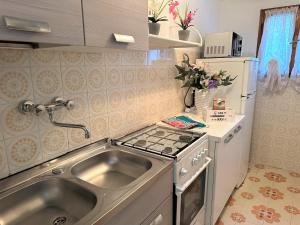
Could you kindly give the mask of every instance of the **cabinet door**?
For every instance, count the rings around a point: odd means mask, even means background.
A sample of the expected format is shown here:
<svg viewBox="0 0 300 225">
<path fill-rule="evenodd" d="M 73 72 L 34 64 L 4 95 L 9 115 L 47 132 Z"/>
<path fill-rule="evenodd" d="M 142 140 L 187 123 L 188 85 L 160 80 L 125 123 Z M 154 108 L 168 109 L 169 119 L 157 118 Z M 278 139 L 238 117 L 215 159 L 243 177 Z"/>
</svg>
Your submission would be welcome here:
<svg viewBox="0 0 300 225">
<path fill-rule="evenodd" d="M 82 14 L 81 0 L 38 0 L 40 1 L 32 0 L 0 0 L 0 41 L 7 41 L 28 42 L 39 43 L 60 44 L 69 45 L 84 45 L 84 40 Z M 48 23 L 51 30 L 50 33 L 35 32 L 24 31 L 24 27 L 21 26 L 25 19 L 25 21 L 43 22 Z M 19 23 L 15 29 L 8 29 L 4 22 L 4 16 L 13 17 L 18 18 L 17 22 Z M 40 25 L 36 25 L 32 24 L 25 24 L 27 28 L 25 29 L 35 28 Z"/>
<path fill-rule="evenodd" d="M 235 137 L 233 129 L 226 137 L 224 141 L 218 146 L 217 151 L 215 169 L 216 167 L 215 183 L 214 181 L 215 188 L 214 197 L 213 220 L 214 224 L 217 220 L 226 204 L 226 203 L 233 191 L 236 185 L 237 181 L 239 166 L 239 161 L 240 155 L 238 147 L 238 139 Z"/>
<path fill-rule="evenodd" d="M 144 50 L 148 50 L 148 25 L 147 20 L 148 0 L 122 0 L 124 1 L 116 0 L 83 0 L 83 7 L 84 21 L 86 44 L 88 46 L 93 46 L 109 48 L 116 48 L 127 49 Z M 131 36 L 135 39 L 135 43 L 122 43 L 116 42 L 113 33 Z"/>
<path fill-rule="evenodd" d="M 173 220 L 172 209 L 173 211 L 173 207 L 172 194 L 168 199 L 164 201 L 159 208 L 148 217 L 141 225 L 172 225 L 173 223 L 172 218 Z"/>
</svg>

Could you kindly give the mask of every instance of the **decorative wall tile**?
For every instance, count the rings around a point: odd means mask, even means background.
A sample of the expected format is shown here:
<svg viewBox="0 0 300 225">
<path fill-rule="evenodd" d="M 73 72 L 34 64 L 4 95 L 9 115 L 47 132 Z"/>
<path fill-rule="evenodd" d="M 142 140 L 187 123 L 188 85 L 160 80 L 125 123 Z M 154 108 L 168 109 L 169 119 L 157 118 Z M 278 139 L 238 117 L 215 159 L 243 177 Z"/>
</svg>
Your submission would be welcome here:
<svg viewBox="0 0 300 225">
<path fill-rule="evenodd" d="M 65 114 L 67 118 L 71 121 L 74 121 L 89 117 L 89 109 L 88 98 L 87 93 L 83 93 L 79 94 L 69 96 L 67 94 L 64 98 L 69 99 L 74 101 L 74 108 L 70 109 L 71 110 L 66 110 Z"/>
<path fill-rule="evenodd" d="M 143 86 L 148 84 L 149 82 L 149 74 L 148 67 L 143 66 L 139 66 L 137 67 L 136 68 L 136 81 L 137 85 L 141 86 L 142 84 Z"/>
<path fill-rule="evenodd" d="M 0 72 L 0 104 L 1 102 L 8 103 L 14 101 L 18 101 L 26 99 L 32 99 L 33 97 L 32 84 L 31 80 L 31 76 L 28 68 L 2 68 Z"/>
<path fill-rule="evenodd" d="M 158 53 L 159 60 L 145 52 L 110 50 L 100 53 L 62 52 L 46 50 L 0 50 L 0 112 L 0 156 L 1 154 L 1 142 L 3 147 L 6 171 L 0 167 L 0 177 L 8 175 L 7 167 L 10 175 L 56 157 L 97 140 L 107 137 L 116 137 L 141 128 L 169 115 L 174 115 L 182 106 L 181 102 L 182 93 L 179 82 L 173 79 L 176 73 L 169 60 L 172 54 L 168 50 Z M 20 100 L 31 99 L 40 104 L 48 103 L 56 96 L 74 100 L 75 108 L 71 110 L 63 109 L 55 111 L 54 116 L 55 121 L 85 124 L 91 131 L 92 139 L 84 139 L 84 132 L 80 129 L 74 129 L 60 128 L 52 125 L 46 112 L 38 117 L 30 114 L 24 115 L 18 112 L 17 107 Z M 151 67 L 147 66 L 147 58 L 151 58 L 158 63 Z M 295 117 L 292 121 L 300 121 L 300 114 L 299 118 Z M 290 128 L 296 131 L 297 127 Z M 291 151 L 289 155 L 295 155 Z"/>
<path fill-rule="evenodd" d="M 85 65 L 90 66 L 95 66 L 104 65 L 105 63 L 105 54 L 103 53 L 86 53 L 85 56 Z"/>
<path fill-rule="evenodd" d="M 4 139 L 15 136 L 19 136 L 28 133 L 26 134 L 31 133 L 37 130 L 37 118 L 35 115 L 31 114 L 24 114 L 20 113 L 18 109 L 18 105 L 12 104 L 14 105 L 4 105 L 0 106 L 1 117 L 0 118 L 1 127 L 3 130 Z"/>
<path fill-rule="evenodd" d="M 112 138 L 122 135 L 124 133 L 125 125 L 124 121 L 125 121 L 124 117 L 124 113 L 122 112 L 111 112 L 113 113 L 109 113 L 109 132 L 110 137 L 114 137 Z"/>
<path fill-rule="evenodd" d="M 159 76 L 158 71 L 156 67 L 150 66 L 149 69 L 149 83 L 150 85 L 154 85 L 154 87 L 156 83 L 157 84 L 159 80 Z"/>
<path fill-rule="evenodd" d="M 263 84 L 259 81 L 257 91 L 257 97 L 254 122 L 253 127 L 253 132 L 251 152 L 251 164 L 263 163 L 269 165 L 280 168 L 298 171 L 300 171 L 300 129 L 298 125 L 300 121 L 300 117 L 297 116 L 298 113 L 295 109 L 295 104 L 299 95 L 292 87 L 288 86 L 283 94 L 270 95 L 264 91 Z"/>
<path fill-rule="evenodd" d="M 108 116 L 106 115 L 102 115 L 95 117 L 91 117 L 90 121 L 91 123 L 91 131 L 92 139 L 94 140 L 98 140 L 109 137 L 109 134 L 108 129 L 109 131 L 108 122 Z"/>
<path fill-rule="evenodd" d="M 90 116 L 96 116 L 107 112 L 107 95 L 106 91 L 102 91 L 104 92 L 89 92 L 88 97 L 89 106 L 90 112 Z"/>
<path fill-rule="evenodd" d="M 12 174 L 28 168 L 38 164 L 42 162 L 42 157 L 41 150 L 38 137 L 35 135 L 29 134 L 27 135 L 21 136 L 16 138 L 6 139 L 5 142 L 8 160 L 10 173 Z"/>
<path fill-rule="evenodd" d="M 133 67 L 127 66 L 129 67 L 124 66 L 123 68 L 122 66 L 123 79 L 124 85 L 129 86 L 135 86 L 137 82 L 136 81 L 136 71 L 135 67 Z"/>
<path fill-rule="evenodd" d="M 61 60 L 61 65 L 64 66 L 80 66 L 84 65 L 84 54 L 79 52 L 61 52 L 60 56 Z"/>
<path fill-rule="evenodd" d="M 4 138 L 3 133 L 3 129 L 1 123 L 0 124 L 0 140 L 1 142 Z"/>
<path fill-rule="evenodd" d="M 123 74 L 121 69 L 119 68 L 121 67 L 107 67 L 106 70 L 107 77 L 106 75 L 107 83 L 107 88 L 115 88 L 122 87 L 124 83 L 123 82 Z"/>
<path fill-rule="evenodd" d="M 134 88 L 126 88 L 128 89 L 124 89 L 123 94 L 123 105 L 125 109 L 136 107 L 136 102 L 137 104 L 136 99 L 137 101 L 136 93 L 136 89 Z"/>
<path fill-rule="evenodd" d="M 105 67 L 103 66 L 101 67 L 88 67 L 86 70 L 87 78 L 88 90 L 91 91 L 100 91 L 106 88 L 106 76 Z"/>
<path fill-rule="evenodd" d="M 147 65 L 147 54 L 146 52 L 138 51 L 125 51 L 127 52 L 122 52 L 122 64 L 125 65 Z"/>
<path fill-rule="evenodd" d="M 1 49 L 0 52 L 0 65 L 7 66 L 29 66 L 29 59 L 28 54 L 29 56 L 29 51 L 21 50 L 12 50 L 14 49 L 9 50 Z"/>
<path fill-rule="evenodd" d="M 45 101 L 49 101 L 53 99 L 53 96 L 62 96 L 63 94 L 61 73 L 59 67 L 35 67 L 33 68 L 32 69 L 32 75 L 33 85 L 35 100 L 39 102 L 40 103 Z"/>
<path fill-rule="evenodd" d="M 67 68 L 63 68 L 62 70 L 62 74 L 63 86 L 65 94 L 72 94 L 85 92 L 87 91 L 86 86 L 86 77 L 84 69 L 81 67 L 69 67 Z"/>
<path fill-rule="evenodd" d="M 107 92 L 108 97 L 108 112 L 111 112 L 118 111 L 124 107 L 124 91 L 121 89 L 112 89 Z"/>
<path fill-rule="evenodd" d="M 2 141 L 0 141 L 0 179 L 9 175 L 9 172 L 7 160 L 5 149 L 4 142 Z"/>
<path fill-rule="evenodd" d="M 31 57 L 31 65 L 34 66 L 60 66 L 60 63 L 59 52 L 55 51 L 45 50 L 41 50 L 37 49 L 39 50 L 33 50 L 30 55 Z"/>
<path fill-rule="evenodd" d="M 106 65 L 121 65 L 122 59 L 122 53 L 119 51 L 110 51 L 105 53 L 105 61 Z"/>
<path fill-rule="evenodd" d="M 49 160 L 61 155 L 67 152 L 68 148 L 68 141 L 67 132 L 66 128 L 61 128 L 53 126 L 51 128 L 49 127 L 45 127 L 41 128 L 40 137 L 41 146 L 43 155 L 43 160 Z"/>
</svg>

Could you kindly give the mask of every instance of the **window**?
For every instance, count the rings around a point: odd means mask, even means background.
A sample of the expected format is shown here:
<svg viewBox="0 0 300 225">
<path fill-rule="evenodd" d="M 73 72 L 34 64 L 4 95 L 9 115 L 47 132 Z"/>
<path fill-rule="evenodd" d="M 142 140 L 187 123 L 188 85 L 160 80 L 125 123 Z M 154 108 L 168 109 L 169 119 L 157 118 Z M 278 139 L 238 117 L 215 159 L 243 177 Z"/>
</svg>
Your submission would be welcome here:
<svg viewBox="0 0 300 225">
<path fill-rule="evenodd" d="M 294 65 L 292 73 L 292 76 L 296 78 L 297 76 L 299 79 L 300 73 L 300 30 L 298 33 L 298 38 L 297 42 L 298 44 L 296 50 L 295 56 Z"/>
<path fill-rule="evenodd" d="M 257 55 L 260 59 L 259 72 L 260 76 L 266 76 L 268 72 L 269 68 L 270 62 L 276 62 L 277 70 L 281 77 L 287 77 L 300 71 L 299 65 L 300 61 L 300 48 L 298 43 L 300 23 L 300 13 L 299 4 L 294 6 L 289 6 L 277 8 L 261 10 L 259 33 L 258 38 L 258 42 Z M 298 50 L 296 50 L 298 45 Z"/>
</svg>

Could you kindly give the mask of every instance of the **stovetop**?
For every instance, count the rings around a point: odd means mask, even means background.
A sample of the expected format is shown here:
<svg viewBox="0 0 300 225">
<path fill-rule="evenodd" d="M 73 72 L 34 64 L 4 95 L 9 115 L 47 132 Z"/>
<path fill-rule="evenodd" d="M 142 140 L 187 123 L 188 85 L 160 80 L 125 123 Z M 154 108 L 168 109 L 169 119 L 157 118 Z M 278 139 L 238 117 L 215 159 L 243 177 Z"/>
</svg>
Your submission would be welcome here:
<svg viewBox="0 0 300 225">
<path fill-rule="evenodd" d="M 121 138 L 113 140 L 118 144 L 135 148 L 151 152 L 173 158 L 176 158 L 176 155 L 184 149 L 200 138 L 206 134 L 204 133 L 196 133 L 188 131 L 184 131 L 176 129 L 168 128 L 156 125 L 152 125 L 150 126 L 134 132 Z"/>
</svg>

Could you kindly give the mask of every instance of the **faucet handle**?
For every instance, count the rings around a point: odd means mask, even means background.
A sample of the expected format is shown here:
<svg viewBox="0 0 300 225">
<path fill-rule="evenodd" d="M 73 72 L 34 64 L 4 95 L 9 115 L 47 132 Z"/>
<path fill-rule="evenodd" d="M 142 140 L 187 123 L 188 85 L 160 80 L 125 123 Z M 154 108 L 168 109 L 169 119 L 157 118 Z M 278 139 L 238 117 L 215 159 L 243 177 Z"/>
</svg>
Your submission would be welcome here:
<svg viewBox="0 0 300 225">
<path fill-rule="evenodd" d="M 66 102 L 63 98 L 59 97 L 57 97 L 53 99 L 53 103 L 58 104 L 65 105 L 66 103 Z"/>
<path fill-rule="evenodd" d="M 35 110 L 35 106 L 34 102 L 33 102 L 30 100 L 26 100 L 21 102 L 20 103 L 18 107 L 19 111 L 24 114 L 27 113 L 36 111 Z"/>
<path fill-rule="evenodd" d="M 74 101 L 70 100 L 67 100 L 66 104 L 65 105 L 68 110 L 70 110 L 74 108 L 75 106 L 75 105 Z"/>
</svg>

